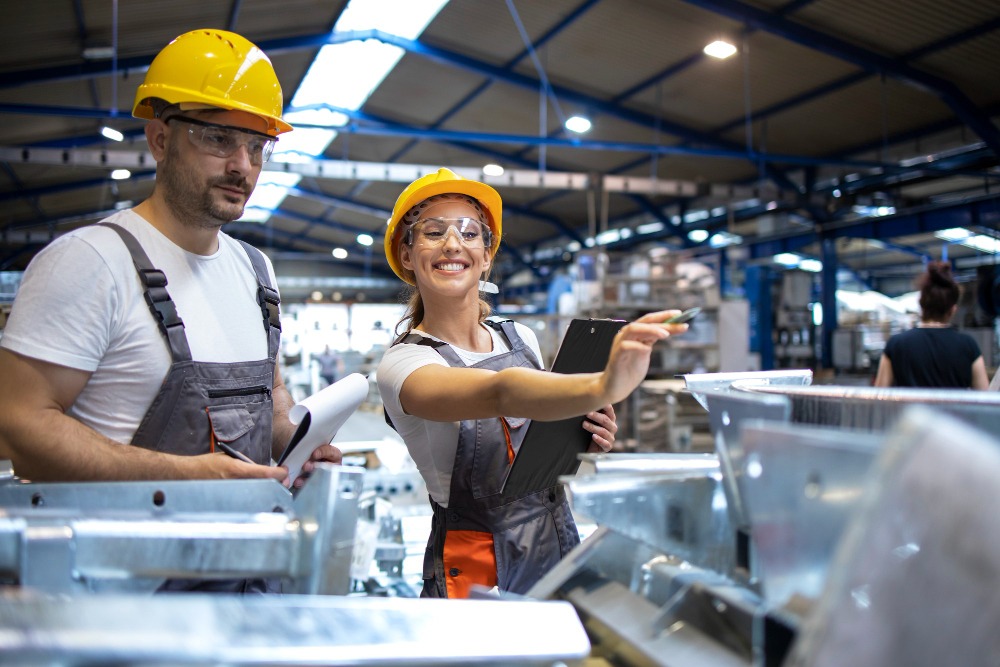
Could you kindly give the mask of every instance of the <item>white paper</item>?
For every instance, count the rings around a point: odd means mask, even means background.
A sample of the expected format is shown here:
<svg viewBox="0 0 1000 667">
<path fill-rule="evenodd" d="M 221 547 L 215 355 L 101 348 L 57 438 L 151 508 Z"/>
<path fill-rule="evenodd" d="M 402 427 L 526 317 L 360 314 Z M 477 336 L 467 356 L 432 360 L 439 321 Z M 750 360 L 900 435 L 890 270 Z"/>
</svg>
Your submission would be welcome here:
<svg viewBox="0 0 1000 667">
<path fill-rule="evenodd" d="M 344 423 L 367 397 L 369 386 L 367 378 L 362 374 L 352 373 L 296 404 L 289 412 L 289 420 L 297 427 L 277 464 L 287 467 L 290 479 L 294 481 L 299 475 L 303 464 L 309 459 L 315 449 L 330 442 Z"/>
</svg>

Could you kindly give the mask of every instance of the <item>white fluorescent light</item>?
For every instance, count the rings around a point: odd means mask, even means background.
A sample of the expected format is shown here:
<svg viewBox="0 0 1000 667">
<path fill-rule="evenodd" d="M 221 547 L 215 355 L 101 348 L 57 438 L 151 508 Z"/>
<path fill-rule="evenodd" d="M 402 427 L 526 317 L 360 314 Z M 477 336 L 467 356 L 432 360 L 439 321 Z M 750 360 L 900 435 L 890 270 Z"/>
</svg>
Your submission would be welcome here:
<svg viewBox="0 0 1000 667">
<path fill-rule="evenodd" d="M 374 240 L 372 236 L 367 234 L 359 234 L 356 239 L 359 244 L 363 246 L 370 246 L 373 244 Z"/>
<path fill-rule="evenodd" d="M 605 245 L 616 242 L 621 238 L 619 229 L 611 229 L 600 233 L 596 236 L 595 240 L 598 245 Z"/>
<path fill-rule="evenodd" d="M 348 255 L 347 249 L 337 247 L 332 250 L 332 256 L 337 259 L 346 259 Z"/>
<path fill-rule="evenodd" d="M 972 232 L 964 228 L 951 228 L 936 232 L 934 237 L 948 241 L 961 241 L 969 238 L 973 236 Z"/>
<path fill-rule="evenodd" d="M 802 259 L 798 266 L 800 269 L 811 272 L 818 272 L 822 271 L 823 265 L 821 261 L 816 259 L 806 258 L 807 259 Z"/>
<path fill-rule="evenodd" d="M 729 57 L 736 53 L 737 50 L 735 46 L 727 42 L 721 40 L 717 40 L 705 46 L 703 50 L 705 54 L 718 59 L 724 59 Z"/>
<path fill-rule="evenodd" d="M 800 256 L 794 253 L 779 253 L 773 257 L 773 261 L 779 264 L 790 267 L 794 267 L 798 266 L 802 260 Z"/>
<path fill-rule="evenodd" d="M 124 139 L 123 133 L 108 126 L 103 126 L 100 131 L 101 135 L 108 139 L 118 142 L 122 142 Z"/>
<path fill-rule="evenodd" d="M 127 179 L 131 177 L 131 172 L 127 169 L 116 169 L 111 172 L 111 178 L 115 180 L 123 180 Z"/>
<path fill-rule="evenodd" d="M 484 166 L 482 170 L 483 174 L 487 176 L 499 176 L 503 175 L 505 170 L 501 165 L 491 163 Z"/>
<path fill-rule="evenodd" d="M 665 225 L 661 222 L 654 222 L 640 225 L 636 228 L 637 234 L 649 234 L 659 232 L 665 229 Z"/>
<path fill-rule="evenodd" d="M 699 229 L 689 231 L 688 235 L 688 239 L 695 243 L 700 243 L 704 241 L 709 238 L 709 234 L 707 230 Z"/>
<path fill-rule="evenodd" d="M 580 134 L 588 132 L 592 126 L 591 121 L 584 117 L 575 115 L 565 120 L 565 128 L 570 131 Z"/>
</svg>

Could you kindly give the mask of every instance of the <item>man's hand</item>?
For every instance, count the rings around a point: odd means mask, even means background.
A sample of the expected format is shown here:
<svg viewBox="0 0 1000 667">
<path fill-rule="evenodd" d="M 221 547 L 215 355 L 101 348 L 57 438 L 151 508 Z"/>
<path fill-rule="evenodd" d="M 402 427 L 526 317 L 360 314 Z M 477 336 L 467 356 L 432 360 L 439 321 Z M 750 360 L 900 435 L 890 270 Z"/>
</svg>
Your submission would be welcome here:
<svg viewBox="0 0 1000 667">
<path fill-rule="evenodd" d="M 330 443 L 319 447 L 314 450 L 309 460 L 304 463 L 300 474 L 294 481 L 293 488 L 298 489 L 303 486 L 311 473 L 315 469 L 316 463 L 321 463 L 341 464 L 343 457 L 341 450 Z"/>
</svg>

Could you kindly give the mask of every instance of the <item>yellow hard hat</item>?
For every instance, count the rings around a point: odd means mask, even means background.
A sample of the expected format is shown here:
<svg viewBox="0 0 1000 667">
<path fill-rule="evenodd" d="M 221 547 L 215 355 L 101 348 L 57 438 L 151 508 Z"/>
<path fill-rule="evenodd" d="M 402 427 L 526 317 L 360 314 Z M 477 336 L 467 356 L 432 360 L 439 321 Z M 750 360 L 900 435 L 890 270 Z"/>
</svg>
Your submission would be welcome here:
<svg viewBox="0 0 1000 667">
<path fill-rule="evenodd" d="M 292 130 L 292 126 L 282 120 L 283 102 L 281 88 L 270 60 L 257 46 L 238 34 L 217 29 L 200 29 L 180 35 L 163 48 L 153 61 L 136 93 L 132 116 L 151 120 L 157 116 L 152 99 L 160 99 L 171 105 L 185 103 L 244 111 L 264 118 L 268 123 L 268 134 L 273 136 Z"/>
<path fill-rule="evenodd" d="M 445 168 L 440 168 L 437 172 L 423 176 L 409 184 L 397 198 L 386 230 L 384 244 L 385 254 L 390 266 L 396 275 L 409 284 L 415 284 L 413 278 L 403 269 L 398 256 L 399 245 L 403 230 L 400 223 L 404 217 L 413 207 L 432 196 L 451 193 L 466 195 L 478 201 L 486 214 L 487 222 L 492 232 L 491 256 L 495 256 L 500 243 L 502 232 L 502 201 L 498 192 L 487 184 L 464 178 Z"/>
</svg>

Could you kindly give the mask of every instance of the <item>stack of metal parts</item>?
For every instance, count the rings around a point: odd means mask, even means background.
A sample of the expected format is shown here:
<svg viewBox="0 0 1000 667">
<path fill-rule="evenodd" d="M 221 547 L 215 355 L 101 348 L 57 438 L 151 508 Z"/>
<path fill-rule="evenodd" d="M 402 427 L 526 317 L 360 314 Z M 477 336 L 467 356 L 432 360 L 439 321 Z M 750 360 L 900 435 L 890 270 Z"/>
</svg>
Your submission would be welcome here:
<svg viewBox="0 0 1000 667">
<path fill-rule="evenodd" d="M 699 458 L 688 455 L 590 455 L 576 478 L 567 479 L 576 513 L 594 519 L 599 529 L 530 592 L 532 596 L 568 600 L 577 608 L 599 655 L 616 665 L 714 666 L 721 665 L 851 666 L 993 664 L 1000 653 L 1000 639 L 992 629 L 1000 617 L 993 591 L 1000 578 L 1000 543 L 992 516 L 1000 493 L 1000 395 L 982 392 L 812 387 L 808 371 L 778 371 L 758 374 L 704 374 L 685 377 L 697 399 L 708 409 L 717 455 Z"/>
<path fill-rule="evenodd" d="M 547 601 L 431 601 L 347 596 L 364 473 L 362 469 L 320 464 L 295 497 L 273 480 L 41 484 L 19 482 L 6 464 L 0 470 L 0 665 L 323 665 L 406 664 L 546 665 L 586 657 L 590 646 L 576 613 L 568 603 Z M 281 577 L 286 595 L 150 594 L 167 578 L 208 580 Z"/>
</svg>

